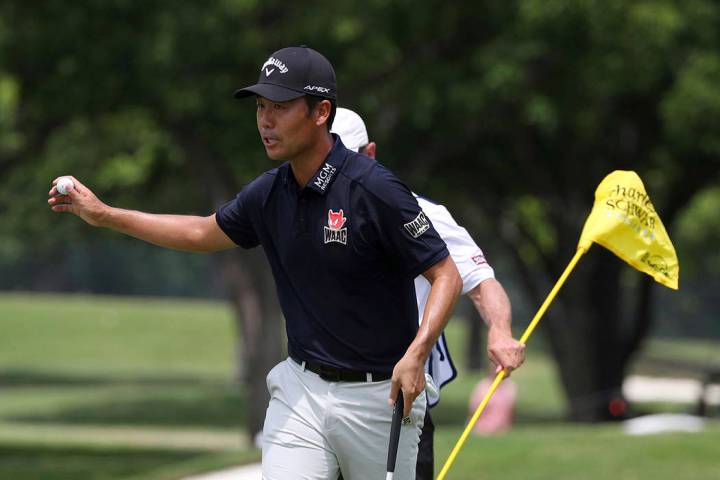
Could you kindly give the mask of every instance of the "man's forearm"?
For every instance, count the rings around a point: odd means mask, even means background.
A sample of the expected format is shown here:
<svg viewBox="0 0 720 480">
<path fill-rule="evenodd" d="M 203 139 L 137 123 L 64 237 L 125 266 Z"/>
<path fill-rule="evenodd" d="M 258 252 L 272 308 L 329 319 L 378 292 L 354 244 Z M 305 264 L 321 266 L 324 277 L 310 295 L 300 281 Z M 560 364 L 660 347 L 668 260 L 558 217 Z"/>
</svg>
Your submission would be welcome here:
<svg viewBox="0 0 720 480">
<path fill-rule="evenodd" d="M 491 278 L 484 281 L 471 290 L 468 294 L 481 317 L 488 327 L 496 329 L 511 336 L 511 322 L 512 314 L 510 301 L 502 285 L 495 278 Z"/>
<path fill-rule="evenodd" d="M 511 327 L 511 307 L 509 299 L 501 284 L 496 279 L 487 279 L 468 293 L 480 315 L 489 327 L 487 344 L 489 357 L 494 364 L 505 371 L 506 376 L 525 362 L 524 345 L 513 338 Z"/>
<path fill-rule="evenodd" d="M 204 252 L 220 250 L 232 245 L 209 241 L 207 230 L 212 227 L 209 222 L 215 222 L 214 217 L 189 216 L 183 215 L 153 214 L 137 211 L 108 207 L 100 222 L 100 226 L 106 227 L 162 247 L 185 251 L 198 252 Z"/>
<path fill-rule="evenodd" d="M 56 178 L 49 193 L 48 203 L 54 212 L 72 213 L 91 225 L 112 229 L 162 247 L 195 252 L 210 252 L 235 247 L 234 243 L 222 230 L 217 223 L 214 214 L 209 217 L 153 214 L 111 207 L 103 202 L 87 187 L 75 177 L 65 177 L 71 180 L 66 191 L 60 192 L 56 184 L 61 180 Z"/>
<path fill-rule="evenodd" d="M 427 358 L 449 320 L 462 288 L 462 282 L 452 261 L 449 256 L 442 262 L 448 262 L 439 270 L 434 278 L 427 278 L 431 283 L 431 288 L 418 332 L 408 351 L 416 355 L 424 362 Z"/>
</svg>

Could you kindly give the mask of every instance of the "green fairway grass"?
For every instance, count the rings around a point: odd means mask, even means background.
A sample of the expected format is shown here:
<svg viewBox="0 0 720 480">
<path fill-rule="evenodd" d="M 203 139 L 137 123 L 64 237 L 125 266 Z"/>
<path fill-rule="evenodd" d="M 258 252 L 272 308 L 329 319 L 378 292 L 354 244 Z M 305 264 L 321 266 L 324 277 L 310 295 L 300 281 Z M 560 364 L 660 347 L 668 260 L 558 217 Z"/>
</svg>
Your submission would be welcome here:
<svg viewBox="0 0 720 480">
<path fill-rule="evenodd" d="M 122 478 L 139 472 L 157 468 L 165 464 L 182 461 L 188 458 L 197 457 L 197 453 L 154 450 L 150 451 L 140 450 L 128 450 L 60 447 L 24 446 L 2 446 L 0 450 L 0 472 L 3 472 L 3 478 L 41 478 L 45 480 Z"/>
<path fill-rule="evenodd" d="M 219 466 L 257 461 L 258 457 L 255 452 L 219 452 L 163 450 L 159 448 L 147 449 L 111 447 L 107 448 L 93 446 L 77 447 L 50 446 L 41 444 L 22 446 L 0 444 L 0 478 L 11 480 L 37 479 L 42 480 L 98 480 L 113 479 L 136 480 L 173 480 L 191 474 L 211 470 Z"/>
<path fill-rule="evenodd" d="M 236 338 L 230 309 L 222 302 L 182 300 L 47 295 L 1 294 L 0 303 L 0 479 L 25 480 L 91 479 L 172 480 L 200 472 L 259 460 L 259 453 L 244 435 L 244 390 L 232 381 Z M 539 336 L 529 342 L 527 362 L 511 379 L 519 387 L 515 426 L 508 434 L 486 438 L 470 437 L 446 479 L 527 480 L 639 480 L 720 479 L 720 427 L 714 422 L 702 433 L 630 437 L 623 435 L 620 425 L 575 425 L 562 422 L 565 405 L 554 365 Z M 461 322 L 451 323 L 447 333 L 461 376 L 443 390 L 442 402 L 433 412 L 436 425 L 436 470 L 440 469 L 464 427 L 468 414 L 468 396 L 483 375 L 462 369 L 465 328 Z M 713 342 L 667 341 L 652 342 L 649 351 L 669 352 L 690 359 L 705 358 Z"/>
<path fill-rule="evenodd" d="M 229 309 L 224 303 L 183 300 L 165 300 L 134 298 L 44 295 L 0 295 L 3 334 L 0 338 L 0 365 L 4 366 L 6 374 L 46 376 L 45 382 L 59 383 L 75 381 L 79 377 L 87 378 L 96 373 L 131 376 L 133 378 L 159 375 L 164 378 L 175 376 L 226 379 L 232 370 L 232 352 L 236 338 Z"/>
<path fill-rule="evenodd" d="M 716 424 L 703 433 L 679 433 L 645 436 L 624 436 L 619 425 L 596 426 L 557 424 L 518 425 L 509 434 L 484 438 L 471 436 L 461 451 L 446 480 L 572 480 L 711 480 L 720 478 L 720 457 L 717 452 L 720 441 L 720 429 Z M 436 431 L 436 472 L 442 467 L 460 432 L 453 428 L 443 428 Z"/>
<path fill-rule="evenodd" d="M 5 294 L 0 297 L 0 479 L 171 479 L 224 466 L 259 460 L 259 454 L 244 436 L 244 402 L 241 388 L 232 381 L 235 334 L 230 310 L 220 302 L 79 296 Z"/>
</svg>

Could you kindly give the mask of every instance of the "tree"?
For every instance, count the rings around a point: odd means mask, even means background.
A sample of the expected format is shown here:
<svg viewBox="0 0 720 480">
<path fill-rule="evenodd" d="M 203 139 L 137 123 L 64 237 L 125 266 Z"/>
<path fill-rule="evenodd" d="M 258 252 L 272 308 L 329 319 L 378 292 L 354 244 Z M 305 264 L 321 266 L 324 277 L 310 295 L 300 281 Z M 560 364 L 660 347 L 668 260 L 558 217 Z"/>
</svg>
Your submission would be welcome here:
<svg viewBox="0 0 720 480">
<path fill-rule="evenodd" d="M 581 228 L 592 204 L 593 192 L 600 180 L 613 169 L 636 169 L 645 180 L 664 222 L 670 227 L 694 193 L 718 179 L 717 127 L 719 90 L 717 86 L 718 8 L 713 2 L 627 2 L 525 1 L 446 6 L 442 10 L 412 18 L 413 26 L 397 37 L 398 51 L 405 52 L 422 38 L 430 38 L 402 68 L 394 69 L 382 88 L 385 101 L 399 109 L 380 110 L 370 124 L 389 124 L 382 142 L 393 146 L 383 158 L 394 157 L 412 162 L 411 182 L 450 198 L 456 208 L 472 203 L 483 208 L 481 227 L 502 238 L 529 296 L 540 303 L 573 254 Z M 593 249 L 580 264 L 552 308 L 544 325 L 575 420 L 602 420 L 610 418 L 609 402 L 621 396 L 622 379 L 630 361 L 650 329 L 653 288 L 648 278 L 641 278 L 602 249 Z M 406 145 L 415 146 L 413 156 L 406 153 Z M 454 25 L 431 34 L 438 25 Z"/>
</svg>

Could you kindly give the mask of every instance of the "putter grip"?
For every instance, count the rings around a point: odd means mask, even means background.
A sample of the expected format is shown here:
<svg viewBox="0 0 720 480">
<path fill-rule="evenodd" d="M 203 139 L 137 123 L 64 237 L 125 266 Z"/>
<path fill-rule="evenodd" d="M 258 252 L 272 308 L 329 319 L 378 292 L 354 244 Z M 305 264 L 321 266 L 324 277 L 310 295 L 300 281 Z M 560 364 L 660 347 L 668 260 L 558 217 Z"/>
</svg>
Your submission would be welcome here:
<svg viewBox="0 0 720 480">
<path fill-rule="evenodd" d="M 393 413 L 391 425 L 389 447 L 388 446 L 387 468 L 387 472 L 394 472 L 395 468 L 399 442 L 401 422 L 402 421 L 404 406 L 404 400 L 402 390 L 400 390 L 397 399 L 393 408 Z"/>
</svg>

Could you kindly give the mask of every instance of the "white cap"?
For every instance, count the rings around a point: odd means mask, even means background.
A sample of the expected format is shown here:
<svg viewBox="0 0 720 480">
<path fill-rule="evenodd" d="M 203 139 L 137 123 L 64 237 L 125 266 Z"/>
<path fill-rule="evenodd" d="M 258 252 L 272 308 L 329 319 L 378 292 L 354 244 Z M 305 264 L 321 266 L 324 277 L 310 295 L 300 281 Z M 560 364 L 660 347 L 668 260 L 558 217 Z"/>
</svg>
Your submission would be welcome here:
<svg viewBox="0 0 720 480">
<path fill-rule="evenodd" d="M 337 134 L 341 139 L 344 145 L 349 149 L 358 152 L 360 148 L 366 146 L 369 142 L 367 131 L 364 123 L 362 119 L 358 114 L 351 110 L 340 107 L 336 109 L 336 115 L 330 132 Z"/>
</svg>

